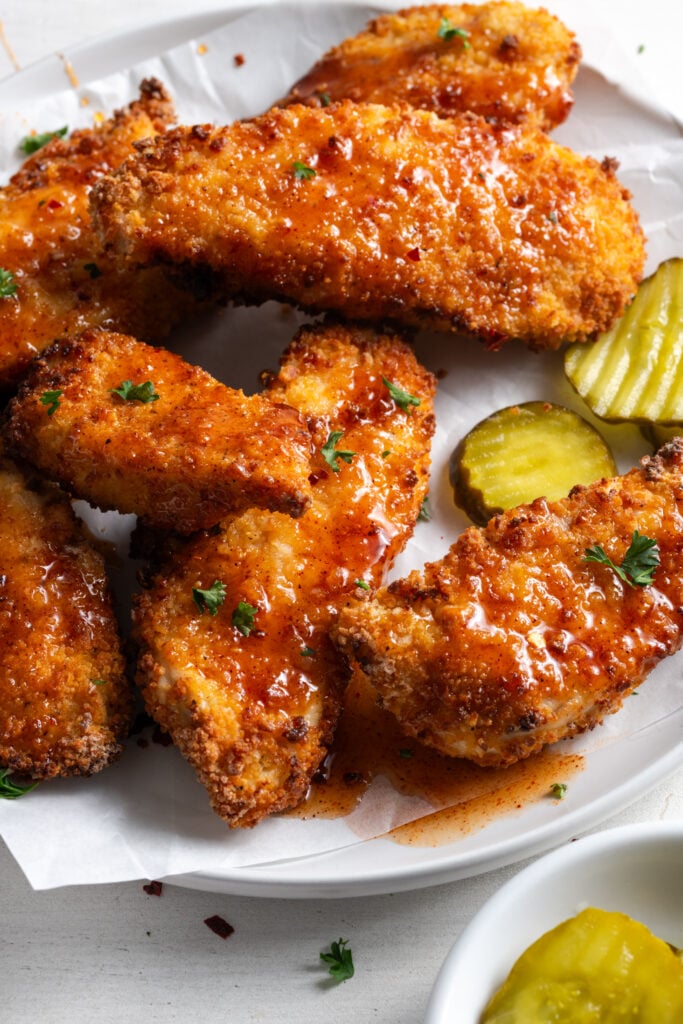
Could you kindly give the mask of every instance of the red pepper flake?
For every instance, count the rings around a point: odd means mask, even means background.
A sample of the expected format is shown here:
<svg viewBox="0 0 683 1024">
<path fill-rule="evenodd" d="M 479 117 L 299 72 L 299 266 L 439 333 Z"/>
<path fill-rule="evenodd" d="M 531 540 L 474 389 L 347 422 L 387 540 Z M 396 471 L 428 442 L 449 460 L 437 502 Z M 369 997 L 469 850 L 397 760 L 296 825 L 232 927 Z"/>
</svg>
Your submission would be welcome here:
<svg viewBox="0 0 683 1024">
<path fill-rule="evenodd" d="M 236 67 L 240 67 L 244 65 L 246 59 L 243 54 L 239 53 L 235 54 L 233 59 Z"/>
<path fill-rule="evenodd" d="M 219 915 L 214 915 L 204 920 L 204 922 L 213 932 L 224 940 L 231 936 L 235 930 L 233 926 L 232 926 Z"/>
<path fill-rule="evenodd" d="M 62 208 L 64 204 L 62 202 L 52 198 L 47 203 L 48 209 L 55 210 Z"/>
<path fill-rule="evenodd" d="M 154 880 L 146 884 L 145 883 L 142 887 L 147 894 L 159 897 L 162 895 L 162 882 Z"/>
<path fill-rule="evenodd" d="M 407 252 L 407 257 L 413 261 L 420 261 L 420 251 L 419 246 Z"/>
</svg>

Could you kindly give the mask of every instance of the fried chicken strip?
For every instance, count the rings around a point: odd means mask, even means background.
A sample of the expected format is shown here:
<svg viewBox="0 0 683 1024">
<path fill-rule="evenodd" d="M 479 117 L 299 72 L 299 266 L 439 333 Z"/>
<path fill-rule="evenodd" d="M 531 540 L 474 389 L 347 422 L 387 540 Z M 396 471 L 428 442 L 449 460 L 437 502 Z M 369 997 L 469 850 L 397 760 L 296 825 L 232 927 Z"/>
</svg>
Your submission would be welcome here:
<svg viewBox="0 0 683 1024">
<path fill-rule="evenodd" d="M 137 602 L 134 631 L 141 645 L 138 678 L 149 712 L 172 737 L 207 789 L 214 809 L 230 826 L 252 826 L 268 814 L 296 805 L 303 797 L 333 735 L 344 685 L 344 674 L 327 632 L 344 595 L 381 580 L 385 571 L 410 536 L 427 490 L 434 382 L 402 340 L 367 330 L 328 326 L 301 330 L 285 355 L 279 375 L 269 385 L 271 399 L 289 404 L 310 418 L 318 449 L 313 465 L 313 502 L 300 520 L 254 509 L 222 521 L 220 528 L 174 544 Z M 225 600 L 212 610 L 193 599 L 193 589 L 223 591 Z M 421 400 L 405 411 L 396 404 L 383 378 Z"/>
<path fill-rule="evenodd" d="M 568 498 L 551 504 L 542 499 L 497 516 L 484 529 L 468 528 L 443 559 L 378 592 L 369 602 L 348 601 L 339 618 L 336 641 L 354 663 L 358 662 L 376 689 L 381 703 L 397 717 L 406 733 L 448 755 L 467 758 L 484 765 L 508 765 L 548 744 L 594 727 L 643 681 L 658 661 L 680 648 L 683 624 L 683 551 L 680 532 L 683 509 L 683 438 L 677 438 L 626 475 L 572 490 Z M 660 563 L 651 586 L 629 586 L 609 566 L 586 561 L 586 549 L 598 544 L 619 567 L 635 532 L 657 541 Z"/>
<path fill-rule="evenodd" d="M 6 435 L 8 450 L 27 459 L 74 495 L 102 508 L 136 513 L 148 525 L 185 534 L 215 525 L 224 515 L 255 505 L 299 516 L 310 502 L 310 474 L 311 435 L 297 411 L 259 395 L 249 396 L 224 386 L 199 367 L 189 365 L 179 356 L 117 333 L 91 330 L 74 339 L 56 342 L 33 364 L 29 377 L 10 404 Z"/>
<path fill-rule="evenodd" d="M 282 104 L 301 102 L 323 105 L 343 99 L 391 105 L 402 101 L 447 117 L 465 111 L 475 112 L 494 124 L 515 124 L 526 122 L 548 131 L 565 120 L 573 103 L 571 88 L 582 54 L 574 36 L 560 20 L 543 9 L 532 9 L 520 3 L 503 1 L 477 4 L 418 6 L 379 16 L 368 23 L 366 30 L 334 47 L 294 86 Z"/>
<path fill-rule="evenodd" d="M 39 779 L 70 775 L 89 775 L 102 769 L 118 756 L 129 725 L 132 701 L 111 606 L 103 560 L 88 541 L 66 498 L 56 488 L 45 484 L 0 454 L 0 694 L 0 766 Z"/>
<path fill-rule="evenodd" d="M 294 106 L 226 127 L 180 128 L 151 143 L 125 164 L 120 174 L 100 181 L 93 192 L 95 218 L 109 243 L 133 262 L 148 264 L 160 261 L 213 273 L 220 289 L 233 299 L 257 303 L 272 298 L 293 302 L 311 311 L 332 310 L 349 317 L 478 334 L 494 345 L 515 336 L 535 348 L 556 348 L 564 340 L 583 339 L 613 323 L 633 294 L 643 269 L 644 245 L 637 218 L 609 163 L 603 166 L 558 145 L 538 130 L 520 127 L 498 133 L 482 119 L 469 115 L 445 120 L 425 111 L 346 103 L 322 109 Z"/>
<path fill-rule="evenodd" d="M 194 307 L 187 293 L 171 286 L 157 270 L 140 273 L 118 269 L 92 231 L 88 209 L 90 191 L 97 178 L 116 169 L 132 151 L 133 144 L 164 131 L 174 119 L 173 105 L 159 81 L 143 81 L 139 99 L 98 127 L 74 131 L 69 139 L 56 138 L 30 157 L 0 192 L 0 267 L 14 275 L 15 296 L 0 299 L 0 389 L 16 385 L 32 358 L 55 339 L 97 325 L 112 326 L 150 340 L 162 338 L 185 311 Z"/>
</svg>

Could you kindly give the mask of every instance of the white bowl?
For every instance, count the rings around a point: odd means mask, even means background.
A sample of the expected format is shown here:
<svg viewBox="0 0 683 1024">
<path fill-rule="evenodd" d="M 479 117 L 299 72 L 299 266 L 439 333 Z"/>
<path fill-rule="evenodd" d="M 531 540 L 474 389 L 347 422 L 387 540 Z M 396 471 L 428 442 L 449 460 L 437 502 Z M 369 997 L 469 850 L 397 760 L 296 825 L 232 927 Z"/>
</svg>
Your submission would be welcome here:
<svg viewBox="0 0 683 1024">
<path fill-rule="evenodd" d="M 504 885 L 483 907 L 454 944 L 441 969 L 427 1009 L 426 1024 L 478 1024 L 487 1002 L 506 977 L 516 959 L 534 941 L 551 928 L 589 906 L 623 912 L 647 925 L 657 936 L 683 948 L 683 823 L 666 822 L 633 825 L 607 830 L 573 842 L 539 859 Z"/>
</svg>

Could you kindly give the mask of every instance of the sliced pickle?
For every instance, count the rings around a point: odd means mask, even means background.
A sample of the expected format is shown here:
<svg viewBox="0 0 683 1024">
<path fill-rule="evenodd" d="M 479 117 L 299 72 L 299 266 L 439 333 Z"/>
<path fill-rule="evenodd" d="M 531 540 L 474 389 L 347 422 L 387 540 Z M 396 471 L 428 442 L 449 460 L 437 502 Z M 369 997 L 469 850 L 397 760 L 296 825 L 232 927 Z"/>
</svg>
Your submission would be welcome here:
<svg viewBox="0 0 683 1024">
<path fill-rule="evenodd" d="M 489 1003 L 481 1019 L 481 1024 L 617 1024 L 680 1024 L 683 1020 L 683 965 L 666 942 L 656 937 L 642 924 L 621 913 L 589 908 L 544 935 L 526 950 L 514 965 L 507 979 Z"/>
<path fill-rule="evenodd" d="M 666 425 L 651 423 L 641 425 L 641 431 L 646 439 L 652 444 L 655 450 L 659 449 L 662 445 L 678 436 L 683 436 L 683 423 Z"/>
<path fill-rule="evenodd" d="M 578 414 L 564 407 L 546 402 L 534 401 L 502 409 L 477 424 L 458 445 L 451 459 L 450 472 L 456 504 L 478 525 L 484 525 L 493 515 L 543 496 L 550 501 L 565 497 L 575 484 L 587 484 L 616 473 L 616 466 L 609 447 L 599 433 Z"/>
<path fill-rule="evenodd" d="M 571 345 L 565 354 L 565 372 L 572 385 L 596 415 L 610 421 L 635 421 L 666 424 L 683 422 L 683 259 L 675 258 L 662 263 L 653 275 L 641 284 L 634 299 L 619 322 L 610 330 L 599 335 L 593 343 Z"/>
</svg>

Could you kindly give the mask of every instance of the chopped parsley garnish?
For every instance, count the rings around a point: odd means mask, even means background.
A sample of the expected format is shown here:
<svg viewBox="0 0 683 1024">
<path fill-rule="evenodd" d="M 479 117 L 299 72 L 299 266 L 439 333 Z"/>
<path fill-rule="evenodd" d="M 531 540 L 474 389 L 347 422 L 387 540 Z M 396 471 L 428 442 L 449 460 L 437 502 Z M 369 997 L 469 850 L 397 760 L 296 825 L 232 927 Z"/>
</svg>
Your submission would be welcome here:
<svg viewBox="0 0 683 1024">
<path fill-rule="evenodd" d="M 391 454 L 391 450 L 389 449 L 385 449 L 381 454 L 381 459 L 385 459 Z"/>
<path fill-rule="evenodd" d="M 99 686 L 106 685 L 106 680 L 100 679 L 94 679 L 92 680 L 91 681 L 92 685 Z"/>
<path fill-rule="evenodd" d="M 340 982 L 350 979 L 354 974 L 354 967 L 351 949 L 347 948 L 347 940 L 341 938 L 337 941 L 330 944 L 330 952 L 320 952 L 320 959 L 328 965 L 329 974 L 335 981 Z"/>
<path fill-rule="evenodd" d="M 401 758 L 408 759 L 412 758 L 414 755 L 414 751 L 409 748 L 399 748 L 399 754 Z"/>
<path fill-rule="evenodd" d="M 16 296 L 17 287 L 13 272 L 0 268 L 0 298 L 10 298 Z"/>
<path fill-rule="evenodd" d="M 421 400 L 402 389 L 390 381 L 386 377 L 382 377 L 383 382 L 387 388 L 393 400 L 402 410 L 407 412 L 412 406 L 420 406 Z"/>
<path fill-rule="evenodd" d="M 595 545 L 586 549 L 584 560 L 590 562 L 596 562 L 604 565 L 613 570 L 620 579 L 633 588 L 647 586 L 652 584 L 655 571 L 659 564 L 659 553 L 656 540 L 651 539 L 634 530 L 631 542 L 619 567 L 607 555 L 600 545 Z"/>
<path fill-rule="evenodd" d="M 553 798 L 559 800 L 563 799 L 567 791 L 567 785 L 564 783 L 559 783 L 555 782 L 550 787 L 550 792 Z"/>
<path fill-rule="evenodd" d="M 102 276 L 102 272 L 96 263 L 92 262 L 84 264 L 84 269 L 88 272 L 91 279 L 96 279 Z"/>
<path fill-rule="evenodd" d="M 461 38 L 463 42 L 463 48 L 467 49 L 470 45 L 468 38 L 468 32 L 461 28 L 452 26 L 448 18 L 442 17 L 438 31 L 438 37 L 445 41 L 449 41 L 455 37 Z"/>
<path fill-rule="evenodd" d="M 335 447 L 337 443 L 343 435 L 343 431 L 332 431 L 329 435 L 327 440 L 321 449 L 321 453 L 327 463 L 334 472 L 339 472 L 339 467 L 336 460 L 341 459 L 348 464 L 351 462 L 356 453 L 352 451 L 341 450 Z"/>
<path fill-rule="evenodd" d="M 422 503 L 417 517 L 418 521 L 426 522 L 430 521 L 432 517 L 432 513 L 429 505 L 429 501 L 428 497 L 425 497 Z"/>
<path fill-rule="evenodd" d="M 215 616 L 226 597 L 226 588 L 224 583 L 219 580 L 215 580 L 209 589 L 192 588 L 192 597 L 201 614 L 207 610 L 211 616 Z"/>
<path fill-rule="evenodd" d="M 110 389 L 111 393 L 118 395 L 123 401 L 139 401 L 143 403 L 149 403 L 157 400 L 161 397 L 154 389 L 154 385 L 151 381 L 147 381 L 141 384 L 134 384 L 129 380 L 121 382 L 118 388 Z"/>
<path fill-rule="evenodd" d="M 330 105 L 331 101 L 330 95 L 326 92 L 321 92 L 319 96 L 321 107 L 327 107 Z"/>
<path fill-rule="evenodd" d="M 311 648 L 310 646 L 306 646 L 300 652 L 302 656 L 307 657 L 315 657 L 316 653 L 315 649 Z"/>
<path fill-rule="evenodd" d="M 366 591 L 370 590 L 370 584 L 366 581 L 360 578 L 354 580 L 354 585 Z"/>
<path fill-rule="evenodd" d="M 12 782 L 9 777 L 11 773 L 9 768 L 0 769 L 0 799 L 17 799 L 35 788 L 39 783 L 34 782 L 24 786 L 18 785 Z"/>
<path fill-rule="evenodd" d="M 52 416 L 60 405 L 59 399 L 64 392 L 61 390 L 51 390 L 43 393 L 40 397 L 40 402 L 47 407 L 47 415 Z"/>
<path fill-rule="evenodd" d="M 551 223 L 556 224 L 558 223 L 558 219 L 557 214 L 553 209 L 548 213 L 547 218 Z"/>
<path fill-rule="evenodd" d="M 246 602 L 240 601 L 232 614 L 232 625 L 245 636 L 249 636 L 254 627 L 254 620 L 258 609 Z"/>
<path fill-rule="evenodd" d="M 64 126 L 54 131 L 49 131 L 44 133 L 25 136 L 19 143 L 19 148 L 25 155 L 30 155 L 42 148 L 49 142 L 56 138 L 62 138 L 68 133 L 68 126 Z"/>
<path fill-rule="evenodd" d="M 316 171 L 312 168 L 299 161 L 294 161 L 292 166 L 295 179 L 300 180 L 308 180 L 314 178 L 316 175 Z"/>
<path fill-rule="evenodd" d="M 645 44 L 639 44 L 637 48 L 637 52 L 638 54 L 642 54 L 644 52 L 645 48 Z"/>
</svg>

